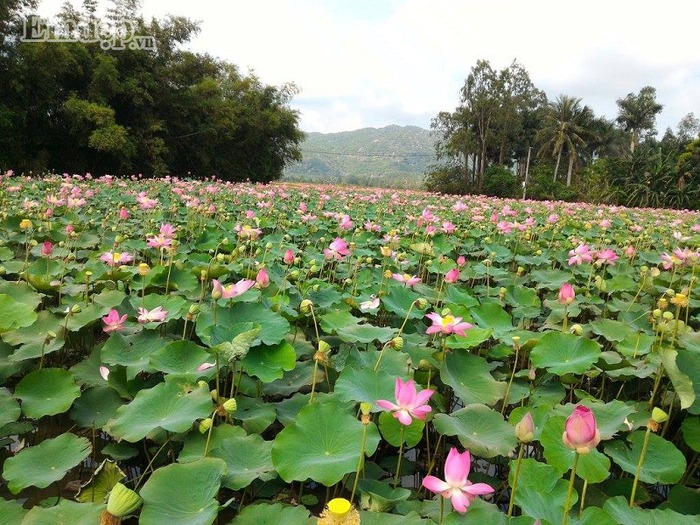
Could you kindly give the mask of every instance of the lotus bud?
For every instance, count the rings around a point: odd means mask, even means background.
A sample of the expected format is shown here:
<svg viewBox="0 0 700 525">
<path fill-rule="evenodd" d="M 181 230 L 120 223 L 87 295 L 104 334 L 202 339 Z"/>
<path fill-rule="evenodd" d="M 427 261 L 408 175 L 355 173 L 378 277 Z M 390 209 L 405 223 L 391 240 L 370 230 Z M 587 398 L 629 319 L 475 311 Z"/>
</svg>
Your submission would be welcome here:
<svg viewBox="0 0 700 525">
<path fill-rule="evenodd" d="M 650 274 L 652 278 L 655 278 L 659 276 L 661 272 L 660 271 L 658 268 L 655 267 L 650 270 Z"/>
<path fill-rule="evenodd" d="M 404 345 L 404 341 L 402 337 L 398 336 L 397 336 L 390 341 L 390 346 L 391 346 L 398 351 L 402 350 Z"/>
<path fill-rule="evenodd" d="M 81 312 L 82 310 L 82 309 L 81 305 L 76 303 L 71 307 L 70 312 L 72 314 L 76 314 Z"/>
<path fill-rule="evenodd" d="M 561 284 L 560 290 L 558 296 L 558 302 L 563 305 L 568 305 L 572 304 L 575 298 L 575 292 L 572 285 L 568 283 Z"/>
<path fill-rule="evenodd" d="M 195 303 L 195 304 L 190 305 L 188 312 L 189 315 L 194 316 L 198 315 L 200 313 L 200 309 L 199 305 Z"/>
<path fill-rule="evenodd" d="M 237 409 L 237 403 L 235 399 L 232 398 L 227 400 L 222 405 L 227 414 L 233 414 Z"/>
<path fill-rule="evenodd" d="M 202 380 L 201 380 L 197 382 L 198 386 L 198 387 L 202 388 L 203 387 L 208 387 L 208 383 Z"/>
<path fill-rule="evenodd" d="M 202 269 L 200 272 L 200 281 L 205 282 L 208 280 L 208 272 L 206 269 Z"/>
<path fill-rule="evenodd" d="M 530 381 L 534 381 L 536 378 L 536 370 L 534 367 L 530 367 L 528 371 L 528 378 Z"/>
<path fill-rule="evenodd" d="M 598 445 L 601 439 L 600 434 L 594 414 L 589 408 L 582 405 L 577 405 L 574 409 L 572 413 L 567 419 L 565 425 L 565 430 L 562 436 L 562 440 L 566 446 L 573 449 L 580 454 L 587 454 Z"/>
<path fill-rule="evenodd" d="M 507 293 L 507 289 L 505 287 L 501 287 L 500 289 L 499 287 L 499 297 L 501 300 L 504 299 Z"/>
<path fill-rule="evenodd" d="M 142 504 L 143 500 L 136 492 L 128 488 L 118 481 L 110 492 L 107 504 L 107 512 L 112 515 L 121 519 L 135 512 Z"/>
<path fill-rule="evenodd" d="M 527 412 L 523 418 L 516 424 L 515 429 L 515 433 L 518 440 L 522 443 L 526 444 L 531 442 L 534 438 L 534 423 L 531 412 Z"/>
<path fill-rule="evenodd" d="M 486 267 L 490 267 L 492 265 L 492 261 L 489 259 L 484 259 L 483 263 Z"/>
<path fill-rule="evenodd" d="M 212 418 L 205 418 L 200 421 L 198 425 L 198 429 L 201 434 L 203 434 L 209 431 L 213 424 L 213 422 Z"/>
<path fill-rule="evenodd" d="M 310 299 L 305 299 L 301 301 L 299 309 L 302 314 L 306 315 L 310 314 L 313 307 L 313 303 Z"/>
<path fill-rule="evenodd" d="M 299 270 L 293 270 L 289 275 L 289 280 L 291 281 L 295 281 L 299 279 L 300 274 Z"/>
<path fill-rule="evenodd" d="M 143 276 L 147 275 L 150 269 L 149 265 L 146 263 L 140 263 L 138 266 L 138 271 L 139 275 Z"/>
</svg>

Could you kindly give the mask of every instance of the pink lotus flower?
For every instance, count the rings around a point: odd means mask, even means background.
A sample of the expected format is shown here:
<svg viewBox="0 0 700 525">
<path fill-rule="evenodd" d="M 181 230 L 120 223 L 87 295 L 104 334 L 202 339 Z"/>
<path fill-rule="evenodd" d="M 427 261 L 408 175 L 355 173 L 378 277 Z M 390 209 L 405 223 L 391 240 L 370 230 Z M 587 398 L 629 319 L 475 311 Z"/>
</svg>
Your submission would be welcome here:
<svg viewBox="0 0 700 525">
<path fill-rule="evenodd" d="M 119 212 L 119 216 L 120 220 L 127 220 L 129 216 L 129 213 L 127 209 L 122 207 Z"/>
<path fill-rule="evenodd" d="M 608 248 L 597 253 L 597 263 L 604 264 L 608 264 L 611 266 L 613 266 L 615 262 L 619 257 L 613 250 Z"/>
<path fill-rule="evenodd" d="M 99 372 L 101 377 L 107 382 L 110 374 L 110 369 L 103 365 L 99 367 Z"/>
<path fill-rule="evenodd" d="M 293 264 L 294 260 L 294 254 L 292 250 L 288 249 L 285 253 L 283 257 L 283 262 L 288 265 L 289 265 Z"/>
<path fill-rule="evenodd" d="M 338 225 L 340 229 L 348 230 L 352 228 L 353 227 L 353 223 L 348 215 L 343 215 L 339 221 Z"/>
<path fill-rule="evenodd" d="M 148 310 L 142 307 L 138 308 L 138 322 L 142 324 L 153 322 L 163 322 L 169 313 L 160 306 L 158 306 L 152 310 Z"/>
<path fill-rule="evenodd" d="M 432 325 L 427 328 L 426 333 L 428 334 L 441 333 L 444 335 L 454 334 L 462 336 L 466 335 L 465 330 L 471 329 L 474 326 L 467 322 L 462 322 L 462 317 L 455 317 L 449 314 L 444 317 L 434 312 L 426 315 L 432 321 Z"/>
<path fill-rule="evenodd" d="M 566 420 L 564 432 L 562 438 L 565 445 L 573 449 L 580 454 L 587 454 L 598 445 L 601 439 L 600 433 L 593 413 L 589 408 L 582 405 L 577 405 L 570 416 Z"/>
<path fill-rule="evenodd" d="M 459 280 L 459 269 L 457 268 L 453 268 L 447 272 L 444 279 L 446 283 L 454 284 L 455 283 Z"/>
<path fill-rule="evenodd" d="M 210 363 L 206 362 L 197 367 L 197 371 L 200 372 L 204 371 L 213 367 L 216 366 L 215 363 Z"/>
<path fill-rule="evenodd" d="M 239 296 L 255 285 L 255 281 L 248 279 L 243 279 L 234 284 L 223 286 L 218 280 L 214 279 L 212 281 L 213 289 L 212 296 L 216 299 L 220 298 L 229 299 Z"/>
<path fill-rule="evenodd" d="M 445 477 L 444 481 L 434 476 L 428 476 L 423 480 L 422 485 L 429 490 L 450 499 L 452 507 L 459 513 L 465 513 L 470 505 L 478 496 L 492 494 L 495 490 L 486 483 L 472 483 L 467 479 L 471 468 L 471 456 L 469 451 L 460 453 L 453 447 L 446 458 L 444 468 Z"/>
<path fill-rule="evenodd" d="M 593 258 L 589 246 L 584 244 L 580 244 L 574 249 L 569 251 L 568 265 L 580 265 L 584 263 L 591 263 Z"/>
<path fill-rule="evenodd" d="M 50 241 L 46 241 L 42 243 L 40 251 L 41 255 L 45 257 L 49 257 L 52 253 L 54 248 L 53 242 L 52 244 Z"/>
<path fill-rule="evenodd" d="M 404 283 L 404 285 L 408 287 L 412 287 L 421 282 L 421 278 L 407 274 L 403 274 L 393 273 L 392 278 L 397 281 Z"/>
<path fill-rule="evenodd" d="M 564 283 L 561 287 L 558 296 L 558 302 L 563 305 L 568 305 L 574 302 L 575 296 L 575 292 L 572 285 L 568 283 Z"/>
<path fill-rule="evenodd" d="M 335 258 L 336 260 L 340 260 L 344 257 L 350 254 L 347 243 L 344 239 L 340 238 L 336 238 L 330 243 L 329 248 L 324 249 L 324 254 L 327 259 Z"/>
<path fill-rule="evenodd" d="M 456 264 L 457 262 L 458 267 L 463 267 L 466 263 L 466 258 L 462 255 L 460 255 L 457 259 Z"/>
<path fill-rule="evenodd" d="M 159 233 L 164 236 L 169 238 L 173 238 L 175 236 L 176 228 L 172 226 L 172 225 L 168 223 L 165 223 L 161 225 L 159 232 Z"/>
<path fill-rule="evenodd" d="M 106 316 L 102 317 L 102 320 L 105 325 L 102 330 L 107 333 L 109 332 L 122 330 L 128 316 L 125 314 L 120 317 L 120 315 L 118 311 L 112 308 Z"/>
<path fill-rule="evenodd" d="M 435 391 L 428 389 L 417 392 L 415 382 L 411 379 L 404 383 L 401 379 L 397 377 L 395 387 L 395 392 L 396 404 L 386 400 L 378 400 L 376 404 L 384 410 L 393 411 L 392 415 L 403 425 L 411 425 L 413 416 L 420 420 L 424 420 L 427 414 L 431 411 L 431 407 L 426 404 L 428 400 Z"/>
<path fill-rule="evenodd" d="M 149 247 L 161 249 L 159 248 L 169 248 L 172 244 L 172 238 L 161 234 L 155 235 L 157 236 L 147 238 L 147 243 Z"/>
<path fill-rule="evenodd" d="M 107 251 L 100 256 L 100 260 L 112 267 L 118 265 L 125 264 L 133 261 L 133 256 L 126 252 L 121 253 L 119 252 L 115 252 Z"/>
<path fill-rule="evenodd" d="M 270 281 L 269 276 L 265 268 L 263 266 L 258 272 L 256 276 L 256 284 L 258 288 L 265 288 L 270 285 Z"/>
</svg>

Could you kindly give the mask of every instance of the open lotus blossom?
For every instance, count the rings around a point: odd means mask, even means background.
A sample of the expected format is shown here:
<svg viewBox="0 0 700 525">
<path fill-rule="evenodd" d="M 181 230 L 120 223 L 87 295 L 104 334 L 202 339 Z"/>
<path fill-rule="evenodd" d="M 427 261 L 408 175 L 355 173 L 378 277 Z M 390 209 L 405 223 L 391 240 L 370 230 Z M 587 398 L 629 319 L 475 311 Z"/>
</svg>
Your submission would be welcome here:
<svg viewBox="0 0 700 525">
<path fill-rule="evenodd" d="M 451 284 L 456 283 L 459 279 L 459 269 L 457 268 L 453 268 L 447 272 L 444 279 L 446 283 L 450 283 Z"/>
<path fill-rule="evenodd" d="M 601 264 L 608 264 L 612 267 L 614 265 L 616 260 L 620 257 L 616 254 L 613 250 L 608 248 L 597 253 L 596 258 L 597 256 L 597 262 Z"/>
<path fill-rule="evenodd" d="M 427 476 L 421 484 L 430 491 L 441 494 L 444 498 L 449 498 L 452 506 L 457 512 L 462 513 L 466 512 L 469 506 L 478 496 L 491 494 L 495 491 L 490 485 L 483 483 L 473 483 L 468 480 L 471 464 L 471 456 L 469 451 L 459 453 L 455 447 L 451 448 L 445 461 L 444 470 L 445 477 L 444 481 L 434 476 Z"/>
<path fill-rule="evenodd" d="M 108 251 L 103 253 L 99 258 L 108 265 L 112 267 L 118 265 L 126 264 L 133 261 L 133 256 L 126 252 L 121 253 L 119 252 L 114 252 Z"/>
<path fill-rule="evenodd" d="M 169 237 L 162 234 L 159 234 L 152 237 L 147 237 L 147 243 L 149 247 L 156 248 L 167 248 L 171 246 L 173 239 Z"/>
<path fill-rule="evenodd" d="M 428 334 L 441 333 L 444 335 L 454 334 L 462 336 L 466 335 L 465 331 L 472 328 L 474 326 L 467 322 L 462 322 L 462 317 L 455 317 L 449 314 L 444 317 L 434 312 L 426 315 L 432 322 L 432 325 L 427 328 L 426 333 Z"/>
<path fill-rule="evenodd" d="M 359 305 L 360 310 L 365 311 L 373 310 L 379 308 L 380 304 L 380 299 L 373 295 L 370 299 L 362 302 Z"/>
<path fill-rule="evenodd" d="M 588 407 L 581 405 L 577 405 L 574 409 L 572 413 L 567 419 L 565 423 L 565 429 L 562 438 L 565 445 L 573 449 L 580 454 L 586 454 L 596 447 L 600 441 L 601 437 L 594 414 Z"/>
<path fill-rule="evenodd" d="M 214 279 L 212 280 L 213 290 L 212 295 L 216 298 L 230 299 L 241 295 L 255 285 L 255 281 L 248 279 L 243 279 L 234 284 L 223 286 L 218 280 Z"/>
<path fill-rule="evenodd" d="M 412 287 L 421 282 L 420 278 L 414 275 L 393 273 L 392 278 L 397 281 L 404 283 L 404 285 L 408 287 Z"/>
<path fill-rule="evenodd" d="M 109 313 L 105 316 L 101 318 L 104 324 L 103 331 L 107 333 L 109 332 L 122 330 L 128 316 L 125 314 L 120 317 L 120 315 L 118 311 L 112 308 Z"/>
<path fill-rule="evenodd" d="M 593 254 L 590 249 L 588 245 L 583 244 L 579 244 L 575 249 L 569 251 L 568 265 L 580 265 L 584 263 L 588 263 L 592 262 L 593 258 Z"/>
<path fill-rule="evenodd" d="M 435 391 L 428 389 L 417 392 L 415 383 L 412 378 L 405 382 L 397 377 L 395 385 L 395 393 L 396 403 L 385 400 L 378 400 L 377 405 L 385 410 L 391 411 L 394 418 L 404 425 L 411 425 L 413 416 L 420 420 L 424 420 L 427 414 L 431 411 L 431 407 L 426 404 L 428 400 Z"/>
<path fill-rule="evenodd" d="M 336 260 L 340 260 L 344 257 L 350 254 L 347 243 L 344 239 L 340 238 L 335 238 L 330 244 L 328 248 L 324 249 L 324 254 L 327 259 L 335 258 Z"/>
<path fill-rule="evenodd" d="M 143 307 L 138 308 L 138 323 L 144 324 L 150 322 L 163 322 L 169 313 L 160 306 L 159 306 L 149 311 Z"/>
</svg>

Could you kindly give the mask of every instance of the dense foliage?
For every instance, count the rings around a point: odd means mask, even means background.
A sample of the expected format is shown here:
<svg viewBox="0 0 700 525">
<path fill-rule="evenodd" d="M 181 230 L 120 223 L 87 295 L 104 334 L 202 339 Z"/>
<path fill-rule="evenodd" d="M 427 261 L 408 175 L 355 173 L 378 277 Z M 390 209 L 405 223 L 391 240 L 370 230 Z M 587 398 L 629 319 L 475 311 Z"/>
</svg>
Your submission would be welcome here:
<svg viewBox="0 0 700 525">
<path fill-rule="evenodd" d="M 118 24 L 125 20 L 133 24 L 135 34 L 155 38 L 156 49 L 104 49 L 99 41 L 87 43 L 76 37 L 73 42 L 22 41 L 23 25 L 30 17 L 17 14 L 22 7 L 27 13 L 34 6 L 31 2 L 12 2 L 0 11 L 0 78 L 0 167 L 26 173 L 50 170 L 55 172 L 96 171 L 118 175 L 142 173 L 146 176 L 186 175 L 234 180 L 269 181 L 279 178 L 285 165 L 300 158 L 298 145 L 304 136 L 298 128 L 298 114 L 287 106 L 297 89 L 291 84 L 280 87 L 265 86 L 254 74 L 244 75 L 233 65 L 206 55 L 180 49 L 198 30 L 197 24 L 181 17 L 147 21 L 140 17 L 136 0 L 115 0 L 104 23 Z M 58 22 L 76 21 L 86 24 L 95 19 L 95 1 L 86 0 L 82 12 L 65 5 Z"/>
<path fill-rule="evenodd" d="M 0 183 L 0 523 L 130 523 L 150 525 L 268 524 L 309 525 L 328 503 L 317 523 L 430 525 L 435 523 L 648 525 L 697 523 L 700 512 L 698 457 L 700 450 L 700 308 L 697 279 L 700 256 L 700 215 L 690 212 L 467 197 L 450 204 L 437 194 L 379 190 L 343 190 L 320 186 L 235 184 L 212 181 L 71 176 L 37 179 L 5 174 Z"/>
<path fill-rule="evenodd" d="M 690 161 L 697 146 L 700 123 L 691 112 L 682 119 L 675 132 L 669 128 L 661 140 L 656 139 L 656 118 L 664 106 L 656 101 L 656 90 L 649 85 L 618 100 L 619 113 L 614 122 L 598 117 L 581 99 L 561 94 L 552 101 L 532 83 L 524 67 L 516 62 L 500 71 L 495 71 L 487 61 L 481 60 L 471 70 L 460 93 L 459 106 L 452 112 L 442 112 L 433 119 L 432 128 L 437 140 L 437 163 L 427 172 L 425 183 L 429 190 L 447 193 L 477 193 L 492 194 L 493 185 L 503 187 L 503 180 L 488 181 L 487 168 L 496 165 L 510 169 L 513 183 L 507 197 L 526 196 L 541 199 L 552 198 L 634 206 L 656 206 L 697 209 L 700 205 L 700 168 L 697 162 Z M 541 178 L 529 176 L 534 164 Z"/>
</svg>

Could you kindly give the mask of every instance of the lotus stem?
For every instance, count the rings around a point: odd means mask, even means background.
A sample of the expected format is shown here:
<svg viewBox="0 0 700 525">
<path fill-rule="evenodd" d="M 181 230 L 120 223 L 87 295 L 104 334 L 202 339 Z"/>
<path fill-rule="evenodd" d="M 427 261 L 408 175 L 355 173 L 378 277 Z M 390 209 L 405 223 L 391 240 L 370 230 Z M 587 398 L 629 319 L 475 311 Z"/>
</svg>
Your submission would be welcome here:
<svg viewBox="0 0 700 525">
<path fill-rule="evenodd" d="M 405 427 L 403 424 L 401 427 L 401 440 L 398 457 L 397 464 L 393 486 L 394 489 L 397 488 L 400 478 L 400 472 L 403 454 L 403 451 L 405 439 Z"/>
<path fill-rule="evenodd" d="M 575 452 L 574 461 L 571 472 L 564 508 L 563 516 L 562 521 L 562 525 L 566 525 L 568 520 L 569 512 L 576 474 L 576 472 L 580 454 L 577 452 Z"/>
<path fill-rule="evenodd" d="M 639 460 L 636 469 L 632 487 L 630 497 L 629 506 L 633 508 L 635 499 L 639 478 L 645 457 L 647 450 L 650 436 L 651 432 L 651 426 L 647 425 L 642 448 Z"/>
<path fill-rule="evenodd" d="M 521 442 L 519 445 L 519 450 L 517 459 L 516 464 L 512 488 L 508 507 L 507 516 L 510 518 L 512 515 L 514 504 L 517 487 L 518 479 L 520 473 L 521 465 L 522 458 L 524 450 L 524 444 Z"/>
</svg>

